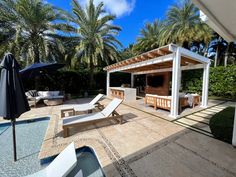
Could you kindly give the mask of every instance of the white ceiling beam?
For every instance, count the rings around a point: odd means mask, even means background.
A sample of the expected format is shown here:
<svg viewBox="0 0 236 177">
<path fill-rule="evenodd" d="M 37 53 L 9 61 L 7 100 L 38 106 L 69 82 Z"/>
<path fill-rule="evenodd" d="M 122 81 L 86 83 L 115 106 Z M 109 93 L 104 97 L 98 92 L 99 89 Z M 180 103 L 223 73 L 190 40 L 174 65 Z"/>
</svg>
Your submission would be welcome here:
<svg viewBox="0 0 236 177">
<path fill-rule="evenodd" d="M 177 48 L 180 48 L 181 56 L 184 56 L 191 59 L 192 60 L 202 63 L 208 63 L 210 62 L 209 58 L 205 57 L 191 51 L 173 44 L 170 44 L 169 49 L 170 51 L 175 52 L 177 51 Z"/>
<path fill-rule="evenodd" d="M 141 67 L 146 66 L 147 66 L 151 65 L 165 62 L 172 61 L 174 56 L 172 55 L 174 54 L 168 54 L 168 55 L 157 57 L 153 59 L 151 59 L 144 61 L 136 63 L 121 67 L 108 71 L 110 72 L 114 72 L 127 70 Z"/>
<path fill-rule="evenodd" d="M 168 72 L 172 72 L 172 66 L 171 68 L 155 69 L 156 70 L 143 71 L 132 73 L 135 75 L 147 74 L 158 73 Z M 198 64 L 196 65 L 191 65 L 183 66 L 182 65 L 181 70 L 189 70 L 200 69 L 204 68 L 204 64 Z"/>
</svg>

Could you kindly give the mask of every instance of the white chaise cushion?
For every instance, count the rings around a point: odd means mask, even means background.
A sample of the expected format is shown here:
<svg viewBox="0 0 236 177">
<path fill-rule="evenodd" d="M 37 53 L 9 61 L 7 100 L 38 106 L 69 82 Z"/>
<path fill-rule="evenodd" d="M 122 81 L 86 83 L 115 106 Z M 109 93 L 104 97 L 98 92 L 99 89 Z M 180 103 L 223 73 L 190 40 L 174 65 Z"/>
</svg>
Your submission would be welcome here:
<svg viewBox="0 0 236 177">
<path fill-rule="evenodd" d="M 109 117 L 112 113 L 113 112 L 115 111 L 117 107 L 121 104 L 123 100 L 116 98 L 114 98 L 101 112 L 105 117 Z"/>
<path fill-rule="evenodd" d="M 65 177 L 73 170 L 77 163 L 77 157 L 76 155 L 74 142 L 73 142 L 65 148 L 47 167 L 42 170 L 30 175 L 26 176 L 27 177 Z"/>
<path fill-rule="evenodd" d="M 86 114 L 74 116 L 70 116 L 70 117 L 63 118 L 63 126 L 66 125 L 72 125 L 74 124 L 87 122 L 96 120 L 101 119 L 106 117 L 100 112 L 98 112 L 96 113 Z"/>
<path fill-rule="evenodd" d="M 47 176 L 50 177 L 63 177 L 67 176 L 76 165 L 77 163 L 77 159 L 76 155 L 74 142 L 73 142 L 65 148 L 53 161 L 53 162 L 49 164 L 50 165 L 46 168 Z"/>
<path fill-rule="evenodd" d="M 88 104 L 95 105 L 104 95 L 103 94 L 99 94 Z"/>
</svg>

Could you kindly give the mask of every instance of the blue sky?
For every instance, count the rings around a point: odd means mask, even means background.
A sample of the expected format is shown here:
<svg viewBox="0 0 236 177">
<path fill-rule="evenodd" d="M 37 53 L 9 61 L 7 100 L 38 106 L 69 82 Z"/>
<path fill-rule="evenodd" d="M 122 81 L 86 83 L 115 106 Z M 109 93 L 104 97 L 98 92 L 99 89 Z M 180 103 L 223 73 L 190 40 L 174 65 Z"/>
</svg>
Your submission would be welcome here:
<svg viewBox="0 0 236 177">
<path fill-rule="evenodd" d="M 94 0 L 95 4 L 96 3 L 103 1 L 105 5 L 105 9 L 110 13 L 115 14 L 117 17 L 113 24 L 120 26 L 122 30 L 119 34 L 118 38 L 125 47 L 126 47 L 130 44 L 134 43 L 139 34 L 140 29 L 144 26 L 145 22 L 151 22 L 157 19 L 164 19 L 166 12 L 170 5 L 176 2 L 176 0 Z M 71 12 L 71 0 L 46 0 L 50 3 L 56 6 L 64 9 Z M 81 4 L 85 5 L 87 0 L 78 0 Z"/>
</svg>

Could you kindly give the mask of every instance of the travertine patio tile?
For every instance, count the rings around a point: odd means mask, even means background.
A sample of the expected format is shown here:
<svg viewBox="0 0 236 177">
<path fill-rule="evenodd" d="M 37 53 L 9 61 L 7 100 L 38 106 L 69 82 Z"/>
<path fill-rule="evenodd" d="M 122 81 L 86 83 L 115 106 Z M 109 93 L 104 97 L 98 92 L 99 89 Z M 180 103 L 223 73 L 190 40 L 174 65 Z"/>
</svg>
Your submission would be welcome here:
<svg viewBox="0 0 236 177">
<path fill-rule="evenodd" d="M 121 125 L 112 121 L 108 121 L 84 127 L 72 128 L 70 132 L 70 136 L 66 138 L 62 138 L 62 121 L 60 117 L 60 109 L 63 105 L 51 107 L 45 107 L 33 109 L 29 112 L 23 118 L 50 116 L 49 126 L 40 153 L 39 158 L 43 158 L 60 153 L 70 142 L 74 141 L 76 148 L 84 146 L 92 147 L 96 153 L 99 161 L 107 177 L 129 176 L 152 177 L 162 176 L 174 177 L 183 176 L 202 177 L 221 176 L 230 177 L 236 175 L 236 150 L 229 145 L 209 137 L 190 130 L 173 122 L 167 121 L 169 112 L 160 110 L 156 111 L 150 107 L 145 107 L 143 103 L 133 108 L 123 104 L 118 108 L 118 112 L 124 115 L 125 123 Z M 207 122 L 214 113 L 221 110 L 229 104 L 224 103 L 216 107 L 213 107 L 188 116 L 186 116 L 197 121 L 190 121 L 182 118 L 176 121 L 182 121 L 191 125 L 196 125 L 200 127 L 204 130 L 209 131 L 209 127 L 205 124 L 200 124 L 195 122 L 201 120 Z M 78 103 L 83 103 L 91 99 L 80 99 L 78 100 L 70 100 L 67 105 Z M 105 99 L 100 102 L 106 106 L 111 100 Z M 222 102 L 213 101 L 209 104 L 213 106 Z M 188 113 L 195 112 L 188 109 Z M 195 110 L 201 110 L 199 107 Z M 151 111 L 148 113 L 144 111 Z M 140 103 L 144 100 L 140 100 Z"/>
</svg>

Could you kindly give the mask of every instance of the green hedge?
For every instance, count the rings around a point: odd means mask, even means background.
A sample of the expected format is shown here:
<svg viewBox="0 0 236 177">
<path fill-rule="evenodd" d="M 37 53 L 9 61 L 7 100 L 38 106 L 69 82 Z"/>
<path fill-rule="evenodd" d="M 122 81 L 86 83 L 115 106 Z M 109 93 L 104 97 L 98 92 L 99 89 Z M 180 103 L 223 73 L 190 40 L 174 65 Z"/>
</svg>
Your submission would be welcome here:
<svg viewBox="0 0 236 177">
<path fill-rule="evenodd" d="M 227 108 L 216 114 L 210 119 L 210 121 L 209 125 L 212 133 L 216 138 L 226 142 L 231 143 L 232 141 L 233 128 L 234 118 L 235 107 L 227 107 Z"/>
<path fill-rule="evenodd" d="M 234 99 L 236 98 L 236 67 L 235 65 L 231 65 L 227 67 L 220 66 L 215 68 L 211 67 L 210 69 L 209 88 L 209 95 L 212 96 L 217 96 Z M 182 76 L 182 90 L 188 92 L 196 92 L 201 93 L 202 91 L 202 80 L 203 70 L 199 69 L 201 70 L 197 70 L 183 71 Z"/>
<path fill-rule="evenodd" d="M 94 75 L 95 84 L 94 88 L 89 88 L 89 72 L 87 71 L 57 71 L 59 72 L 49 73 L 46 75 L 41 75 L 40 78 L 37 82 L 37 90 L 43 90 L 47 89 L 52 90 L 62 90 L 66 92 L 64 93 L 69 93 L 77 95 L 84 95 L 85 90 L 90 95 L 96 95 L 99 91 L 101 94 L 101 92 L 105 93 L 106 87 L 106 72 L 95 72 Z M 130 83 L 130 74 L 120 73 L 113 73 L 115 74 L 111 74 L 111 80 L 110 82 L 111 86 L 119 86 L 123 83 Z M 36 88 L 35 82 L 35 78 L 23 78 L 23 80 L 24 86 L 26 90 L 31 90 Z"/>
<path fill-rule="evenodd" d="M 78 94 L 82 94 L 84 91 L 95 92 L 93 88 L 89 88 L 89 71 L 59 71 L 61 72 L 51 73 L 46 76 L 40 78 L 39 85 L 39 89 L 43 90 L 48 87 L 51 90 L 63 90 L 67 93 Z M 236 66 L 232 66 L 224 67 L 220 66 L 215 68 L 210 68 L 209 96 L 217 96 L 229 98 L 236 98 Z M 192 70 L 190 71 L 182 71 L 182 91 L 189 92 L 196 92 L 201 94 L 202 90 L 202 80 L 203 70 Z M 111 77 L 111 86 L 119 86 L 124 83 L 130 83 L 130 74 L 125 73 L 121 73 L 112 73 L 110 79 Z M 106 72 L 102 71 L 103 72 L 95 72 L 94 78 L 95 80 L 95 86 L 96 90 L 106 90 Z M 35 83 L 34 79 L 30 79 L 24 78 L 24 83 L 26 90 L 35 89 Z"/>
</svg>

